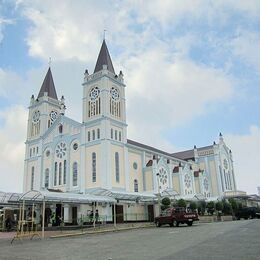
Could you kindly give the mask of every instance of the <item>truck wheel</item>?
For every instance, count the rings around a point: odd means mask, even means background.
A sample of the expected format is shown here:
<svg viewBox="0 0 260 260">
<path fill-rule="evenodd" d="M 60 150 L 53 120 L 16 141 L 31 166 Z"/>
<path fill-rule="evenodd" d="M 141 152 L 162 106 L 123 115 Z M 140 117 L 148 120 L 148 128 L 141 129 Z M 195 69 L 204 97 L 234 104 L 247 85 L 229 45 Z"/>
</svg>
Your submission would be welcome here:
<svg viewBox="0 0 260 260">
<path fill-rule="evenodd" d="M 174 227 L 177 227 L 177 221 L 175 220 L 173 220 L 173 223 L 172 223 Z"/>
<path fill-rule="evenodd" d="M 189 226 L 192 226 L 193 222 L 194 221 L 191 221 L 187 222 L 188 227 Z"/>
<path fill-rule="evenodd" d="M 161 225 L 157 220 L 155 224 L 156 224 L 156 227 L 160 227 Z"/>
</svg>

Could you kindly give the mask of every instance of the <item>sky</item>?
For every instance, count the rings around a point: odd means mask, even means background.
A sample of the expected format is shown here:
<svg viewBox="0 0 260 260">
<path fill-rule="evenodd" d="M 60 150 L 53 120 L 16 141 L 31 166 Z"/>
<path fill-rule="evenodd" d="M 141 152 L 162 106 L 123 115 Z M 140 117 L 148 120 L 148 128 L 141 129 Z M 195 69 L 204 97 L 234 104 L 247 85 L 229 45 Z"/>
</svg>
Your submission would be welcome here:
<svg viewBox="0 0 260 260">
<path fill-rule="evenodd" d="M 218 140 L 220 131 L 228 147 L 232 150 L 236 178 L 238 189 L 253 195 L 260 184 L 260 54 L 260 0 L 254 0 L 183 0 L 119 1 L 55 0 L 0 0 L 0 185 L 0 191 L 22 191 L 24 158 L 28 110 L 31 94 L 37 95 L 49 65 L 49 57 L 51 57 L 51 67 L 58 97 L 65 96 L 67 109 L 65 115 L 82 122 L 82 82 L 85 69 L 92 73 L 101 45 L 104 33 L 116 73 L 123 70 L 126 86 L 128 138 L 171 152 L 209 145 Z"/>
</svg>

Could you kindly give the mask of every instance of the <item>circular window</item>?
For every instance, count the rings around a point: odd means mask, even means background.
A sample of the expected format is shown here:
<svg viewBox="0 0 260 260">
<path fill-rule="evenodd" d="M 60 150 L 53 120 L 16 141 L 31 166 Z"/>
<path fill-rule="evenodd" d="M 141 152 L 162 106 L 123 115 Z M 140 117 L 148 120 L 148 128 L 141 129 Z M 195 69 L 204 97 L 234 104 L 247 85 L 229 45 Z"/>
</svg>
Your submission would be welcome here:
<svg viewBox="0 0 260 260">
<path fill-rule="evenodd" d="M 90 96 L 90 100 L 93 101 L 94 101 L 99 97 L 100 91 L 98 87 L 95 87 L 91 89 L 89 96 Z"/>
<path fill-rule="evenodd" d="M 78 148 L 78 143 L 74 143 L 73 145 L 73 149 L 76 151 Z"/>
<path fill-rule="evenodd" d="M 136 171 L 138 167 L 138 166 L 136 162 L 133 163 L 133 167 Z"/>
<path fill-rule="evenodd" d="M 59 158 L 61 158 L 66 155 L 66 144 L 62 142 L 61 143 L 57 145 L 56 150 L 56 156 Z"/>
<path fill-rule="evenodd" d="M 110 91 L 111 96 L 113 100 L 117 101 L 119 98 L 119 93 L 117 89 L 113 87 L 112 87 Z"/>
<path fill-rule="evenodd" d="M 159 180 L 161 184 L 165 185 L 167 182 L 167 173 L 165 169 L 164 168 L 160 168 L 159 171 Z"/>
<path fill-rule="evenodd" d="M 50 155 L 50 151 L 48 149 L 46 152 L 46 157 L 49 157 Z"/>
</svg>

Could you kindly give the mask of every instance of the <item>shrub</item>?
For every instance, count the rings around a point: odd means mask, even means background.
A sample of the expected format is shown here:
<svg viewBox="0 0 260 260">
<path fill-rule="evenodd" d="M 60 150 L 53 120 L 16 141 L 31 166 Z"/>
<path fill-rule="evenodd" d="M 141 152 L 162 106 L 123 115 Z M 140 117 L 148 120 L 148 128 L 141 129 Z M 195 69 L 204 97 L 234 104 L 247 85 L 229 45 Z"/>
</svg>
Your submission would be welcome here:
<svg viewBox="0 0 260 260">
<path fill-rule="evenodd" d="M 222 211 L 223 209 L 223 203 L 220 201 L 218 201 L 215 205 L 216 210 L 218 211 Z"/>
<path fill-rule="evenodd" d="M 204 201 L 200 201 L 198 204 L 198 211 L 199 215 L 204 215 L 206 207 L 206 202 Z"/>
<path fill-rule="evenodd" d="M 168 206 L 172 203 L 171 202 L 169 198 L 168 197 L 164 197 L 161 202 L 163 205 Z"/>
<path fill-rule="evenodd" d="M 177 203 L 178 207 L 182 207 L 186 208 L 186 201 L 183 199 L 179 199 Z"/>
<path fill-rule="evenodd" d="M 190 206 L 190 208 L 193 212 L 196 208 L 197 210 L 197 204 L 195 202 L 191 202 L 189 208 Z"/>
<path fill-rule="evenodd" d="M 214 201 L 211 201 L 207 203 L 207 210 L 210 215 L 214 215 L 213 214 L 215 210 L 215 205 Z"/>
<path fill-rule="evenodd" d="M 232 210 L 231 204 L 224 200 L 223 203 L 223 212 L 226 216 L 227 215 L 231 214 Z"/>
</svg>

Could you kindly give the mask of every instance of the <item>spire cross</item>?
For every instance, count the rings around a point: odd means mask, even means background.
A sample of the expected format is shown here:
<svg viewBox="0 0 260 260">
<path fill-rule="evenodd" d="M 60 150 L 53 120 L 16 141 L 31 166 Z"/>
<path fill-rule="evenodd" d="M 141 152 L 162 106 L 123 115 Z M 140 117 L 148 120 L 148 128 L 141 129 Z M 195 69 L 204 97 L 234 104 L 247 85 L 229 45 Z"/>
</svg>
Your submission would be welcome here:
<svg viewBox="0 0 260 260">
<path fill-rule="evenodd" d="M 51 57 L 49 57 L 49 62 L 48 63 L 50 68 L 51 66 Z"/>
<path fill-rule="evenodd" d="M 104 28 L 103 36 L 103 40 L 105 40 L 105 34 L 107 30 L 105 29 Z"/>
</svg>

